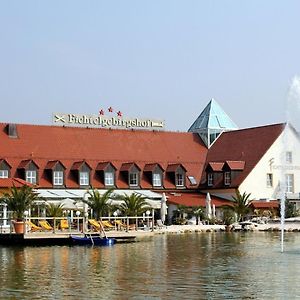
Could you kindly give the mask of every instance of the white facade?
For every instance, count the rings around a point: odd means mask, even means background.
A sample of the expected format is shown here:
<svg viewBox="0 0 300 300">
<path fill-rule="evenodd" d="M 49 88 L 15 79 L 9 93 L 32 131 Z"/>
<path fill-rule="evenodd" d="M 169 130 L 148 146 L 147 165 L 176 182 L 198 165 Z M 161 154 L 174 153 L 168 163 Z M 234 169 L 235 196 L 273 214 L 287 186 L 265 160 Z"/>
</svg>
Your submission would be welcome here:
<svg viewBox="0 0 300 300">
<path fill-rule="evenodd" d="M 285 129 L 249 174 L 240 186 L 238 191 L 242 192 L 251 193 L 251 199 L 279 199 L 283 196 L 300 192 L 300 142 L 299 137 L 292 127 L 286 125 Z M 255 151 L 255 145 L 253 145 L 253 151 Z"/>
</svg>

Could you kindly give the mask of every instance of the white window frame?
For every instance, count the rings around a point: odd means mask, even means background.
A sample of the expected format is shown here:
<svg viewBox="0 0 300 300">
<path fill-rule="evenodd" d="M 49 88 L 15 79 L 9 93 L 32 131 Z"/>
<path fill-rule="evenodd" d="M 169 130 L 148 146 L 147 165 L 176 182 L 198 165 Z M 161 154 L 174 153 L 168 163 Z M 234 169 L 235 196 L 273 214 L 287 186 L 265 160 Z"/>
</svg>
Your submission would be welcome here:
<svg viewBox="0 0 300 300">
<path fill-rule="evenodd" d="M 286 163 L 291 164 L 292 164 L 293 160 L 292 151 L 287 151 L 286 154 Z"/>
<path fill-rule="evenodd" d="M 8 170 L 0 170 L 0 178 L 8 178 L 9 174 Z"/>
<path fill-rule="evenodd" d="M 207 185 L 209 186 L 213 186 L 213 173 L 208 173 L 207 176 Z"/>
<path fill-rule="evenodd" d="M 37 171 L 35 170 L 26 170 L 26 181 L 32 184 L 36 184 L 37 182 Z"/>
<path fill-rule="evenodd" d="M 104 182 L 105 186 L 114 186 L 114 173 L 112 172 L 104 172 Z"/>
<path fill-rule="evenodd" d="M 175 176 L 175 185 L 178 187 L 183 187 L 184 185 L 184 175 L 181 173 L 176 173 Z"/>
<path fill-rule="evenodd" d="M 80 171 L 79 174 L 79 183 L 81 186 L 85 186 L 89 185 L 89 172 L 84 171 Z"/>
<path fill-rule="evenodd" d="M 53 185 L 57 186 L 65 184 L 64 183 L 64 176 L 63 171 L 53 171 Z"/>
<path fill-rule="evenodd" d="M 152 185 L 155 187 L 161 187 L 162 185 L 162 181 L 161 174 L 159 173 L 153 173 L 152 176 Z"/>
<path fill-rule="evenodd" d="M 224 175 L 224 185 L 230 185 L 231 183 L 231 172 L 225 172 Z"/>
<path fill-rule="evenodd" d="M 267 173 L 266 180 L 266 184 L 268 188 L 272 188 L 273 186 L 273 174 L 271 173 Z"/>
<path fill-rule="evenodd" d="M 138 173 L 136 172 L 131 172 L 133 173 L 129 173 L 129 185 L 132 186 L 138 186 Z"/>
<path fill-rule="evenodd" d="M 285 174 L 285 179 L 286 193 L 293 193 L 294 191 L 294 174 Z"/>
</svg>

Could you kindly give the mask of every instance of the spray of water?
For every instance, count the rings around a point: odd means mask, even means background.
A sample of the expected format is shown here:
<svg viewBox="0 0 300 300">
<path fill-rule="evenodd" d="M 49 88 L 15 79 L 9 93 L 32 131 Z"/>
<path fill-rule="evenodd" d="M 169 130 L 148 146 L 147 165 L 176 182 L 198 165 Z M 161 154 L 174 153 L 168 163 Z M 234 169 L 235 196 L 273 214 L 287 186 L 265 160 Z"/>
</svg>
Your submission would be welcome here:
<svg viewBox="0 0 300 300">
<path fill-rule="evenodd" d="M 299 121 L 300 103 L 300 76 L 295 76 L 292 81 L 290 86 L 288 95 L 287 100 L 286 113 L 286 117 L 287 125 L 291 124 L 295 127 L 298 132 L 300 127 Z M 282 168 L 280 183 L 281 181 L 281 198 L 280 196 L 281 202 L 281 253 L 284 249 L 284 236 L 285 214 L 285 204 L 286 198 L 285 193 L 286 189 L 285 182 L 285 175 L 284 168 Z M 284 166 L 286 162 L 285 152 L 290 142 L 288 138 L 287 130 L 285 130 L 283 136 L 283 142 L 281 154 L 281 165 Z"/>
</svg>

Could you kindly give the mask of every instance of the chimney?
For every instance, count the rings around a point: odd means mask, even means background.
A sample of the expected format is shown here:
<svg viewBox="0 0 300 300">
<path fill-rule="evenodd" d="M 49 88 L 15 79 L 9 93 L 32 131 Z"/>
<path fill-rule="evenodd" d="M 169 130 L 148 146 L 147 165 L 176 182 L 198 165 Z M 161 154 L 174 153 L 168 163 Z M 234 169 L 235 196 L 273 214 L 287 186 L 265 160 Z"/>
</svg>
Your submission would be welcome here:
<svg viewBox="0 0 300 300">
<path fill-rule="evenodd" d="M 14 124 L 9 123 L 8 125 L 7 123 L 6 129 L 7 133 L 10 138 L 18 138 L 17 127 L 17 126 L 18 125 Z"/>
</svg>

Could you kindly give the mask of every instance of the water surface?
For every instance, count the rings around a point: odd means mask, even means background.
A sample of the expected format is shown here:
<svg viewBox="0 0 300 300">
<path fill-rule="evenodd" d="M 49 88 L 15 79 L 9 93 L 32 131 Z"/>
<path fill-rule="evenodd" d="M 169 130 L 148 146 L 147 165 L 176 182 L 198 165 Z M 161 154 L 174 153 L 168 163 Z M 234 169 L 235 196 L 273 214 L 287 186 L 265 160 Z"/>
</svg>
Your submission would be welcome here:
<svg viewBox="0 0 300 300">
<path fill-rule="evenodd" d="M 280 252 L 280 233 L 257 232 L 235 233 L 199 233 L 159 235 L 141 242 L 125 244 L 118 244 L 112 247 L 84 247 L 80 246 L 27 247 L 0 247 L 0 299 L 7 299 L 192 299 L 293 299 L 300 298 L 300 290 L 298 284 L 300 276 L 300 233 L 286 233 L 285 238 L 284 254 Z"/>
</svg>

